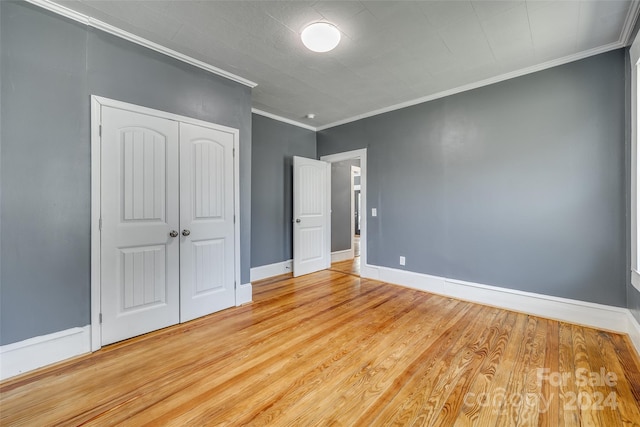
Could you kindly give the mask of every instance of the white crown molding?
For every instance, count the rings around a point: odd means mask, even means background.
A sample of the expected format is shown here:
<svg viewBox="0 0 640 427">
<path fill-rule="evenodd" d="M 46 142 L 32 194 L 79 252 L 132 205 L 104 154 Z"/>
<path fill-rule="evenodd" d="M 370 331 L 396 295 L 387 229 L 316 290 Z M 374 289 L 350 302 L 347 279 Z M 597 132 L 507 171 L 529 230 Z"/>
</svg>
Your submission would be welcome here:
<svg viewBox="0 0 640 427">
<path fill-rule="evenodd" d="M 75 11 L 59 4 L 53 2 L 49 0 L 24 0 L 27 2 L 48 10 L 55 13 L 73 20 L 85 25 L 89 25 L 91 19 L 86 15 Z"/>
<path fill-rule="evenodd" d="M 633 42 L 631 39 L 634 27 L 638 18 L 640 7 L 640 0 L 632 0 L 621 33 L 619 41 L 621 42 L 623 46 L 627 46 Z"/>
<path fill-rule="evenodd" d="M 416 105 L 486 86 L 540 71 L 562 65 L 582 59 L 624 47 L 624 44 L 619 41 L 617 42 L 595 48 L 575 54 L 511 72 L 443 91 L 437 93 L 369 112 L 317 127 L 317 131 L 320 131 L 374 116 Z"/>
<path fill-rule="evenodd" d="M 312 126 L 286 118 L 255 108 L 252 108 L 251 112 L 271 119 L 292 125 L 299 127 L 316 132 L 317 128 Z"/>
<path fill-rule="evenodd" d="M 252 88 L 256 87 L 257 83 L 231 73 L 214 66 L 158 44 L 91 17 L 72 10 L 66 7 L 48 0 L 25 0 L 30 3 L 88 26 L 98 29 L 155 51 L 220 76 Z"/>
<path fill-rule="evenodd" d="M 316 132 L 366 118 L 408 107 L 507 80 L 568 63 L 627 46 L 630 42 L 630 38 L 640 10 L 640 0 L 632 0 L 619 40 L 613 43 L 547 62 L 518 70 L 487 79 L 387 107 L 365 113 L 317 127 L 305 124 L 257 109 L 252 108 L 252 112 L 272 119 Z M 91 27 L 101 30 L 168 56 L 252 88 L 257 86 L 257 83 L 236 75 L 138 36 L 48 0 L 25 0 L 28 2 Z"/>
<path fill-rule="evenodd" d="M 511 72 L 430 95 L 390 106 L 317 127 L 317 131 L 320 131 L 370 117 L 408 107 L 482 87 L 558 66 L 628 46 L 633 41 L 631 40 L 632 33 L 640 12 L 640 0 L 632 0 L 618 41 L 571 55 Z"/>
</svg>

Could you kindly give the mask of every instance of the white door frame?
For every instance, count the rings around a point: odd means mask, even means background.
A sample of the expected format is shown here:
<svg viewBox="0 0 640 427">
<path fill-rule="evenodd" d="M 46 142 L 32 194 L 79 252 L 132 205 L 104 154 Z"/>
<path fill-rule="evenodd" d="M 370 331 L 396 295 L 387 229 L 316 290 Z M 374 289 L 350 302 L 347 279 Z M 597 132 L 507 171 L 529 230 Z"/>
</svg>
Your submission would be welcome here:
<svg viewBox="0 0 640 427">
<path fill-rule="evenodd" d="M 101 107 L 106 106 L 172 120 L 206 127 L 234 134 L 234 209 L 235 213 L 234 240 L 235 251 L 234 255 L 235 291 L 236 306 L 241 302 L 241 288 L 238 283 L 240 279 L 240 233 L 239 180 L 239 130 L 232 128 L 187 117 L 93 95 L 91 95 L 91 313 L 91 350 L 95 351 L 101 349 L 101 326 L 100 322 L 101 302 L 100 298 L 101 292 L 101 233 L 100 229 L 101 213 L 101 137 L 100 133 L 101 113 Z"/>
<path fill-rule="evenodd" d="M 355 197 L 355 177 L 357 172 L 357 176 L 361 176 L 361 170 L 360 166 L 356 166 L 352 165 L 350 173 L 350 193 L 351 207 L 350 214 L 351 222 L 350 220 L 351 230 L 351 242 L 350 255 L 352 260 L 355 256 L 355 206 L 356 202 Z"/>
<path fill-rule="evenodd" d="M 361 277 L 373 277 L 372 274 L 375 274 L 375 271 L 371 272 L 371 268 L 367 262 L 367 188 L 367 148 L 328 155 L 321 156 L 320 160 L 326 161 L 332 163 L 347 160 L 356 159 L 360 159 L 361 179 L 361 208 L 362 212 L 361 221 L 360 260 L 361 264 L 360 269 L 360 273 Z"/>
</svg>

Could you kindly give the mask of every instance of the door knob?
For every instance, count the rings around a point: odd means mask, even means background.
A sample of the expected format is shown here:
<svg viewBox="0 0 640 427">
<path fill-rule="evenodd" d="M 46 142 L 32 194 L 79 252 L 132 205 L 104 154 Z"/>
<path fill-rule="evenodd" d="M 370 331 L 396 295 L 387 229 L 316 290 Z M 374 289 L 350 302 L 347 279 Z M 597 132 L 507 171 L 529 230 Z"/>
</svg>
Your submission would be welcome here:
<svg viewBox="0 0 640 427">
<path fill-rule="evenodd" d="M 185 229 L 182 231 L 182 235 L 185 236 L 185 237 L 190 235 L 190 230 L 186 229 Z"/>
<path fill-rule="evenodd" d="M 178 236 L 178 232 L 176 230 L 172 230 L 171 232 L 170 230 L 169 236 L 173 238 L 177 237 Z"/>
<path fill-rule="evenodd" d="M 299 219 L 300 218 L 296 219 L 296 223 L 300 223 L 302 221 Z"/>
</svg>

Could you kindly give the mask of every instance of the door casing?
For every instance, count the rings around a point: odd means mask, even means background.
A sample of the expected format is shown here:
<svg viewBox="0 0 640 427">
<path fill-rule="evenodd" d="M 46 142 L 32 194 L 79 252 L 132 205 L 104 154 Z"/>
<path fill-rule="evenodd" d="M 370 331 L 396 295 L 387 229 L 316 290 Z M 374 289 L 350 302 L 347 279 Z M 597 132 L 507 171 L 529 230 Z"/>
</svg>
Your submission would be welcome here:
<svg viewBox="0 0 640 427">
<path fill-rule="evenodd" d="M 91 313 L 91 350 L 95 351 L 101 349 L 101 324 L 100 320 L 101 306 L 101 247 L 100 243 L 101 231 L 101 137 L 100 133 L 101 113 L 102 105 L 177 121 L 216 129 L 235 134 L 234 143 L 235 154 L 234 159 L 234 209 L 235 213 L 234 236 L 234 264 L 235 286 L 235 302 L 236 306 L 244 302 L 240 296 L 240 240 L 239 169 L 239 131 L 236 129 L 183 116 L 94 95 L 91 95 Z"/>
<path fill-rule="evenodd" d="M 350 169 L 350 202 L 351 204 L 350 209 L 350 240 L 351 244 L 350 249 L 350 256 L 352 259 L 355 258 L 355 239 L 356 221 L 355 217 L 356 211 L 355 184 L 355 175 L 360 176 L 361 172 L 361 167 L 352 165 Z"/>
</svg>

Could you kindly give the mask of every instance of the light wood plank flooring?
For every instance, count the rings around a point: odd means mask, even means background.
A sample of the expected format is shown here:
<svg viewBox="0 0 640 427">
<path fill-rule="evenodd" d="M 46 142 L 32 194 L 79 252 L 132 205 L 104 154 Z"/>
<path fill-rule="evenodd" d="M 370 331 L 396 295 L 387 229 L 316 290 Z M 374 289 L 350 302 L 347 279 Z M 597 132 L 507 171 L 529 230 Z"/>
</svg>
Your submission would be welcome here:
<svg viewBox="0 0 640 427">
<path fill-rule="evenodd" d="M 332 263 L 330 270 L 347 274 L 355 275 L 356 276 L 360 276 L 360 257 L 358 256 L 351 260 L 347 260 L 339 262 Z"/>
<path fill-rule="evenodd" d="M 237 425 L 308 426 L 317 425 L 367 426 L 378 425 L 466 425 L 489 426 L 537 425 L 560 426 L 597 425 L 603 426 L 640 425 L 640 363 L 626 336 L 470 303 L 364 279 L 334 271 L 324 271 L 296 279 L 284 275 L 254 284 L 254 303 L 111 346 L 88 356 L 0 383 L 0 425 L 174 425 L 178 426 Z"/>
</svg>

